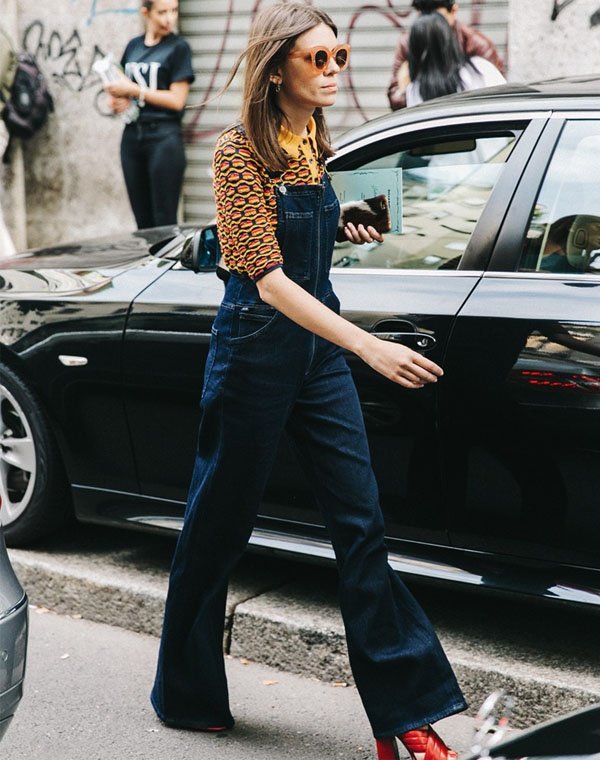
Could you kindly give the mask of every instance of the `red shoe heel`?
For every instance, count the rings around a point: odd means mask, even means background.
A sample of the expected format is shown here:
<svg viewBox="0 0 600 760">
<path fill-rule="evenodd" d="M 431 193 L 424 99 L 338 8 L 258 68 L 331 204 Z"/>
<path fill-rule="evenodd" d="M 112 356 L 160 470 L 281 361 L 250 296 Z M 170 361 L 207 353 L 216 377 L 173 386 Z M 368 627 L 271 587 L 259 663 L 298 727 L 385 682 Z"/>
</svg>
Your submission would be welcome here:
<svg viewBox="0 0 600 760">
<path fill-rule="evenodd" d="M 396 739 L 392 737 L 390 738 L 376 739 L 377 756 L 378 760 L 399 760 L 399 754 Z"/>
<path fill-rule="evenodd" d="M 409 752 L 412 760 L 458 760 L 458 754 L 453 750 L 448 747 L 431 726 L 426 729 L 419 729 L 410 731 L 403 734 L 399 738 Z"/>
</svg>

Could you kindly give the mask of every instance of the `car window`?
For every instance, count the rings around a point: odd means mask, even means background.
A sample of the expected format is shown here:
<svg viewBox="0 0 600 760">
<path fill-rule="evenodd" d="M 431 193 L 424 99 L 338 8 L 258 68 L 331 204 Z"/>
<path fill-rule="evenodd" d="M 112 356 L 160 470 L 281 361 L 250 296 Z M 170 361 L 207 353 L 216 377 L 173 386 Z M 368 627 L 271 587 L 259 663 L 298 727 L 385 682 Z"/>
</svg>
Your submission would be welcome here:
<svg viewBox="0 0 600 760">
<path fill-rule="evenodd" d="M 489 197 L 502 172 L 516 142 L 517 133 L 509 133 L 457 136 L 425 140 L 422 132 L 400 150 L 390 150 L 386 154 L 352 169 L 355 176 L 365 175 L 365 188 L 360 197 L 369 198 L 376 192 L 388 192 L 394 173 L 398 178 L 400 200 L 397 205 L 399 219 L 394 217 L 395 203 L 391 203 L 393 230 L 386 234 L 383 244 L 354 245 L 348 242 L 337 243 L 332 266 L 343 267 L 420 269 L 425 270 L 456 269 Z M 347 193 L 341 200 L 347 200 Z"/>
<path fill-rule="evenodd" d="M 576 275 L 583 274 L 600 273 L 600 121 L 571 121 L 565 125 L 547 171 L 529 223 L 519 265 L 519 271 Z"/>
</svg>

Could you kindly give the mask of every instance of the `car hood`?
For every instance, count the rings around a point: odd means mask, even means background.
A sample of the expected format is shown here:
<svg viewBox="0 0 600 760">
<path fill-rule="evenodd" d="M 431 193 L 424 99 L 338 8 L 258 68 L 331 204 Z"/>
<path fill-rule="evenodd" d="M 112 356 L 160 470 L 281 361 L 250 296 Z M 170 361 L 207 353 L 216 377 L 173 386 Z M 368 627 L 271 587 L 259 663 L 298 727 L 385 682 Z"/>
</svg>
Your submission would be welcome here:
<svg viewBox="0 0 600 760">
<path fill-rule="evenodd" d="M 114 235 L 77 242 L 29 250 L 9 258 L 0 258 L 0 297 L 13 297 L 18 294 L 40 294 L 44 293 L 67 294 L 98 289 L 104 286 L 122 272 L 137 267 L 141 267 L 158 257 L 170 241 L 179 239 L 182 243 L 186 233 L 179 228 L 170 226 L 137 231 L 121 235 Z"/>
</svg>

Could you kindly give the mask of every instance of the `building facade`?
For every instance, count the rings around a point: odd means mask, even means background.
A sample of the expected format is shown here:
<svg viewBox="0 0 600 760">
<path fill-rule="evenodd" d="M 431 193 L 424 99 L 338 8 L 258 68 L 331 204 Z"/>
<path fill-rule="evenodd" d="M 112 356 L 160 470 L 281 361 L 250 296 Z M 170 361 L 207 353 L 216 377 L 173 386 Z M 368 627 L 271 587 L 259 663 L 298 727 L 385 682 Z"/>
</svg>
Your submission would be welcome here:
<svg viewBox="0 0 600 760">
<path fill-rule="evenodd" d="M 19 248 L 32 247 L 133 229 L 134 222 L 125 193 L 119 159 L 119 142 L 123 123 L 109 113 L 101 84 L 92 68 L 94 61 L 111 52 L 118 60 L 128 39 L 142 31 L 138 0 L 59 0 L 46 6 L 34 0 L 1 0 L 18 46 L 34 54 L 50 85 L 57 107 L 47 126 L 13 155 L 13 164 L 5 175 L 4 200 L 9 224 Z M 180 30 L 192 47 L 197 78 L 191 92 L 185 121 L 188 161 L 181 213 L 184 221 L 202 224 L 214 214 L 210 168 L 212 151 L 217 134 L 235 119 L 239 107 L 241 79 L 222 98 L 215 97 L 244 42 L 253 16 L 261 3 L 254 0 L 180 0 Z M 479 28 L 493 39 L 507 63 L 509 80 L 522 81 L 600 70 L 597 52 L 600 44 L 600 0 L 463 0 L 460 4 L 460 19 Z M 328 118 L 333 135 L 388 111 L 387 90 L 395 45 L 400 31 L 411 24 L 410 0 L 388 0 L 364 5 L 360 0 L 324 0 L 318 4 L 330 13 L 340 28 L 340 39 L 352 44 L 352 65 L 343 77 L 340 95 Z"/>
</svg>

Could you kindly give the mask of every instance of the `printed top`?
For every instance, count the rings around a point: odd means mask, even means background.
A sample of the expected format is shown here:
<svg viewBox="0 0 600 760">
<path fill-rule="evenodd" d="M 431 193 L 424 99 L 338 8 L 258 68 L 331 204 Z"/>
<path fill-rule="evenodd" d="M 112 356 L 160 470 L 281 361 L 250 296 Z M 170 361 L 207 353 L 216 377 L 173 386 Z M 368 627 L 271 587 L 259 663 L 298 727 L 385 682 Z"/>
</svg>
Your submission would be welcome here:
<svg viewBox="0 0 600 760">
<path fill-rule="evenodd" d="M 216 146 L 213 164 L 215 193 L 219 239 L 226 267 L 231 271 L 246 274 L 254 281 L 283 264 L 283 257 L 275 234 L 277 223 L 276 187 L 282 184 L 290 185 L 317 184 L 323 180 L 324 164 L 318 160 L 316 145 L 316 125 L 312 117 L 307 128 L 307 137 L 296 136 L 283 127 L 280 131 L 279 142 L 290 157 L 288 170 L 272 177 L 256 156 L 245 133 L 234 127 L 221 135 Z"/>
<path fill-rule="evenodd" d="M 144 36 L 135 37 L 128 43 L 121 59 L 121 63 L 127 76 L 135 82 L 150 89 L 168 90 L 173 82 L 182 81 L 193 82 L 195 78 L 193 71 L 191 50 L 187 42 L 181 37 L 175 34 L 169 34 L 154 45 L 149 46 L 144 43 Z M 162 108 L 147 103 L 140 111 L 139 121 L 172 120 L 180 120 L 183 112 Z"/>
</svg>

